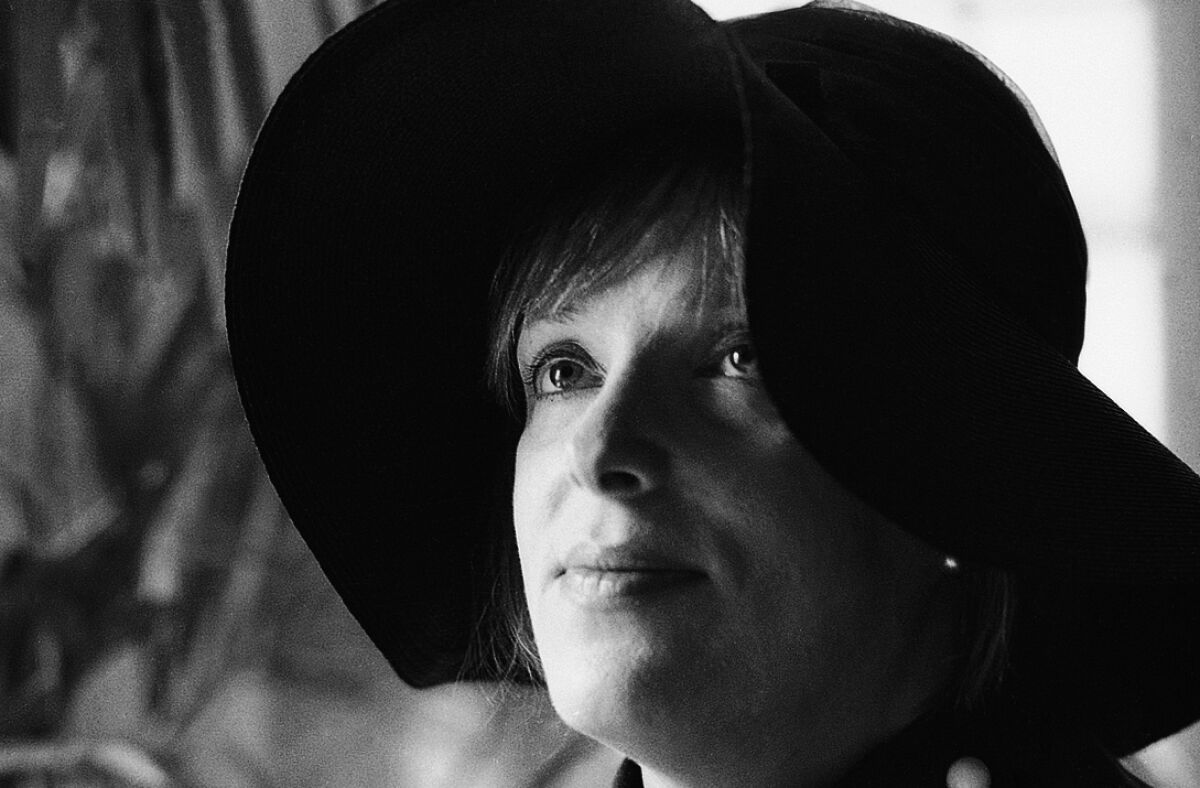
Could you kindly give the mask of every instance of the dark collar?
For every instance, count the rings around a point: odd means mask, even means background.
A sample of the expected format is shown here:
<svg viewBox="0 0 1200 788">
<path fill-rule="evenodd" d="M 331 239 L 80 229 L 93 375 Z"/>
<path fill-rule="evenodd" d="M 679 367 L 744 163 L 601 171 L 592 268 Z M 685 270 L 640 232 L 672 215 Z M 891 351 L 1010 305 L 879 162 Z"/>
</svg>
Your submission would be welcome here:
<svg viewBox="0 0 1200 788">
<path fill-rule="evenodd" d="M 945 788 L 949 767 L 962 757 L 976 757 L 989 768 L 992 788 L 1043 786 L 1059 788 L 1150 788 L 1129 774 L 1095 742 L 1052 714 L 1036 713 L 1021 705 L 1001 703 L 984 712 L 968 714 L 945 708 L 926 715 L 869 754 L 838 784 L 839 788 Z M 626 759 L 617 774 L 612 788 L 643 788 L 639 766 Z"/>
</svg>

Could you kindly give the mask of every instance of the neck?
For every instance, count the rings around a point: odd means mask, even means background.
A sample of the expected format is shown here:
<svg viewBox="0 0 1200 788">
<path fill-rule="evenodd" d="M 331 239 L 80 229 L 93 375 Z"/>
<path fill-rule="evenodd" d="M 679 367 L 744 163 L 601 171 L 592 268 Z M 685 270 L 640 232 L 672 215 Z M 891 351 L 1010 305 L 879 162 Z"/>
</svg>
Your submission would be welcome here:
<svg viewBox="0 0 1200 788">
<path fill-rule="evenodd" d="M 669 737 L 670 747 L 630 755 L 640 763 L 645 788 L 698 788 L 702 786 L 753 785 L 768 788 L 806 788 L 833 785 L 871 753 L 931 709 L 937 699 L 943 698 L 955 672 L 955 663 L 946 656 L 956 652 L 955 624 L 959 602 L 953 595 L 929 593 L 923 613 L 907 623 L 904 636 L 910 647 L 899 652 L 899 658 L 887 668 L 888 679 L 877 696 L 861 696 L 826 718 L 819 731 L 796 729 L 795 718 L 786 714 L 740 720 L 735 730 L 725 725 L 713 735 L 698 737 Z M 856 676 L 847 674 L 845 698 L 852 698 Z M 707 727 L 693 719 L 691 727 L 693 734 Z"/>
</svg>

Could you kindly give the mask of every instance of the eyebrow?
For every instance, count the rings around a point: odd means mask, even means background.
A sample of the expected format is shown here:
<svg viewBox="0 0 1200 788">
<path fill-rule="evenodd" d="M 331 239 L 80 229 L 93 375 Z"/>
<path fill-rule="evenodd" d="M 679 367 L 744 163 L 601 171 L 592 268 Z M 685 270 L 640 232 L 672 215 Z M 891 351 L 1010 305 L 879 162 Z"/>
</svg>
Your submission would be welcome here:
<svg viewBox="0 0 1200 788">
<path fill-rule="evenodd" d="M 557 323 L 564 323 L 578 317 L 581 310 L 578 300 L 566 300 L 550 309 L 543 309 L 525 318 L 526 323 L 545 321 Z"/>
<path fill-rule="evenodd" d="M 580 306 L 577 299 L 559 299 L 560 303 L 554 305 L 550 308 L 541 308 L 531 311 L 527 309 L 522 311 L 517 322 L 516 326 L 520 332 L 537 322 L 546 322 L 564 324 L 577 317 L 580 311 Z"/>
<path fill-rule="evenodd" d="M 573 319 L 578 316 L 580 309 L 575 302 L 564 304 L 554 309 L 525 316 L 520 322 L 519 326 L 520 330 L 518 336 L 524 334 L 526 330 L 535 324 L 544 322 L 564 326 L 569 325 Z M 705 341 L 713 343 L 734 334 L 743 333 L 750 339 L 750 329 L 748 320 L 744 317 L 738 316 L 724 319 L 711 329 L 705 332 Z"/>
<path fill-rule="evenodd" d="M 727 318 L 721 322 L 708 333 L 709 341 L 715 341 L 733 334 L 744 333 L 749 339 L 750 331 L 748 320 L 743 317 Z"/>
</svg>

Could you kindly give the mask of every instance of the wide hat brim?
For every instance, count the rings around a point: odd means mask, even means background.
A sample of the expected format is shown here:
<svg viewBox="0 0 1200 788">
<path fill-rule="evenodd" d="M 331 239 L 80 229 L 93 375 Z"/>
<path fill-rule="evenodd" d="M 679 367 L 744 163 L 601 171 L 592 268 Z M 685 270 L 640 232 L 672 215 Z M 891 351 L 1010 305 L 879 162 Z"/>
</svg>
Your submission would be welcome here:
<svg viewBox="0 0 1200 788">
<path fill-rule="evenodd" d="M 784 12 L 724 26 L 680 1 L 409 0 L 385 3 L 326 42 L 287 85 L 258 137 L 240 192 L 229 242 L 226 305 L 231 350 L 245 409 L 267 469 L 293 520 L 345 602 L 403 679 L 415 686 L 486 676 L 464 672 L 464 654 L 494 591 L 494 551 L 512 537 L 507 517 L 516 429 L 485 387 L 489 291 L 500 254 L 564 182 L 631 135 L 669 128 L 676 134 L 738 139 L 748 163 L 747 297 L 766 385 L 793 432 L 840 482 L 920 538 L 965 560 L 1012 570 L 1031 588 L 1021 616 L 1034 633 L 1013 660 L 1061 697 L 1116 751 L 1132 751 L 1200 717 L 1196 584 L 1200 553 L 1200 479 L 1077 371 L 1070 357 L 1074 319 L 1025 313 L 1003 289 L 1031 287 L 1024 270 L 982 272 L 957 245 L 898 206 L 898 195 L 837 140 L 829 90 L 858 90 L 856 79 L 838 81 L 826 56 L 860 35 L 824 12 Z M 1077 222 L 1063 186 L 1062 216 Z"/>
</svg>

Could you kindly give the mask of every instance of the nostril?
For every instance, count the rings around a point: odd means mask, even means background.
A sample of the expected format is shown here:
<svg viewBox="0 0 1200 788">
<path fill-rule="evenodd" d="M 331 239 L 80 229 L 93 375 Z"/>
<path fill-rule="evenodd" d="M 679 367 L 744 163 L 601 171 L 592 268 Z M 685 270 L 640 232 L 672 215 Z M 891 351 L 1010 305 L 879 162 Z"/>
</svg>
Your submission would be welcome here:
<svg viewBox="0 0 1200 788">
<path fill-rule="evenodd" d="M 601 490 L 606 493 L 619 496 L 633 494 L 638 492 L 643 488 L 642 480 L 634 473 L 623 470 L 609 470 L 601 473 L 598 480 Z"/>
<path fill-rule="evenodd" d="M 664 483 L 668 474 L 669 454 L 665 446 L 634 430 L 614 429 L 611 424 L 602 429 L 580 431 L 569 444 L 569 471 L 574 483 L 595 493 L 614 498 L 631 498 L 648 493 Z"/>
</svg>

